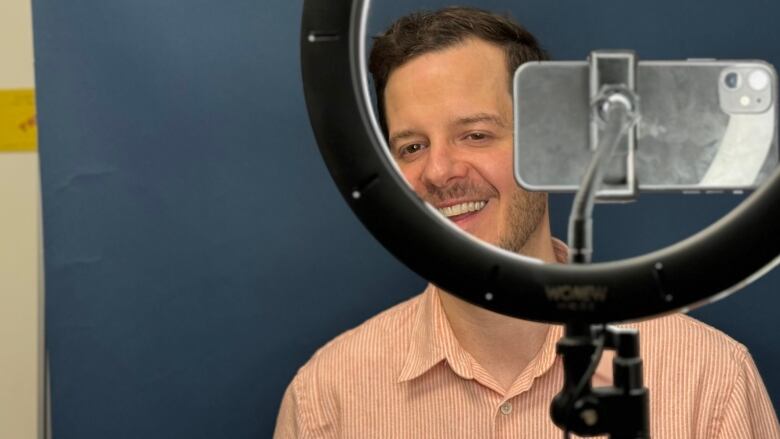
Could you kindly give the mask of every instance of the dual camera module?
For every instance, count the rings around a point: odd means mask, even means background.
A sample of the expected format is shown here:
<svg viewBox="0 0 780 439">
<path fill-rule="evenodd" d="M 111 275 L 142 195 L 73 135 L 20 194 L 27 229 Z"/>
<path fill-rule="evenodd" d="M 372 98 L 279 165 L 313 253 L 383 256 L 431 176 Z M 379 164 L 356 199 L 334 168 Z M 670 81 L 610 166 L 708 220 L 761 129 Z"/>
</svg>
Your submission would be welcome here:
<svg viewBox="0 0 780 439">
<path fill-rule="evenodd" d="M 769 84 L 770 77 L 769 77 L 768 73 L 762 70 L 754 70 L 748 75 L 747 82 L 750 88 L 756 91 L 760 91 L 766 88 Z M 734 90 L 740 88 L 744 82 L 739 72 L 732 72 L 727 73 L 724 77 L 724 82 L 727 88 Z"/>
<path fill-rule="evenodd" d="M 728 114 L 763 113 L 770 109 L 773 101 L 773 73 L 762 66 L 749 65 L 728 68 L 723 71 L 720 79 L 720 99 L 722 107 Z"/>
</svg>

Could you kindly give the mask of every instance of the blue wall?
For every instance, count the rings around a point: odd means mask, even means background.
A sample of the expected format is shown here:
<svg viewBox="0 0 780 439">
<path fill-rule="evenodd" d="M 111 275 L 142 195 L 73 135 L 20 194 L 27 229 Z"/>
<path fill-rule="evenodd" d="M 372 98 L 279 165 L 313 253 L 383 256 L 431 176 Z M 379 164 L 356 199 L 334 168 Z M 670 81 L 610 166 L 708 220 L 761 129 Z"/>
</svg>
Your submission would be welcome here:
<svg viewBox="0 0 780 439">
<path fill-rule="evenodd" d="M 381 310 L 421 290 L 425 282 L 388 255 L 354 218 L 330 181 L 310 131 L 301 90 L 298 55 L 300 0 L 196 0 L 72 1 L 34 0 L 47 289 L 47 339 L 51 363 L 54 438 L 269 438 L 283 390 L 297 369 L 323 342 Z M 493 1 L 478 4 L 501 11 L 510 11 L 537 34 L 556 58 L 584 58 L 592 48 L 631 47 L 644 58 L 764 58 L 780 65 L 779 3 L 754 0 L 735 3 L 717 0 L 705 3 L 658 0 L 643 5 L 617 0 L 595 2 L 538 0 L 517 2 Z M 596 248 L 603 260 L 636 254 L 679 240 L 719 217 L 738 200 L 732 197 L 652 196 L 631 207 L 608 207 L 597 210 Z M 775 313 L 780 278 L 777 270 L 744 291 L 694 313 L 749 345 L 776 403 L 780 403 L 780 351 L 773 337 L 780 329 Z M 418 5 L 441 5 L 445 2 L 380 1 L 371 27 L 379 30 L 394 15 Z M 554 230 L 563 236 L 570 197 L 554 197 Z M 626 21 L 598 30 L 599 23 L 626 14 Z"/>
</svg>

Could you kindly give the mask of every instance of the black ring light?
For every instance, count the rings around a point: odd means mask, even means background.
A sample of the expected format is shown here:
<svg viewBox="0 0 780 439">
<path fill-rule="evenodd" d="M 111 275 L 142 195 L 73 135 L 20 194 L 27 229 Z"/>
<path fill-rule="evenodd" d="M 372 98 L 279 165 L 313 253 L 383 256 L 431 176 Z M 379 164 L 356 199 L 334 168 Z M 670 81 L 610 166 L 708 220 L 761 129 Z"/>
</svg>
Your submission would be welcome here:
<svg viewBox="0 0 780 439">
<path fill-rule="evenodd" d="M 739 289 L 773 267 L 780 253 L 780 234 L 773 230 L 780 222 L 780 170 L 739 206 L 716 223 L 687 239 L 669 247 L 641 256 L 619 261 L 580 266 L 556 264 L 543 264 L 484 243 L 461 231 L 426 204 L 409 188 L 389 156 L 370 103 L 365 57 L 365 39 L 369 0 L 305 0 L 302 20 L 301 57 L 305 96 L 312 125 L 322 154 L 333 178 L 351 208 L 373 235 L 396 257 L 425 278 L 468 301 L 500 313 L 524 319 L 552 322 L 615 322 L 651 316 L 709 302 Z"/>
</svg>

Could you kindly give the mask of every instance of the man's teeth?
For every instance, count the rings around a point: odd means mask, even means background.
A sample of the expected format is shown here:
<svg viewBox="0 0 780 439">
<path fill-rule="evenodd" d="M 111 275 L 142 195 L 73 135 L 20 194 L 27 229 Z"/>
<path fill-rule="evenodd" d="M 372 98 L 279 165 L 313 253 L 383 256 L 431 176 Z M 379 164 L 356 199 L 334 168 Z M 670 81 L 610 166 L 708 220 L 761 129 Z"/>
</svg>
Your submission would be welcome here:
<svg viewBox="0 0 780 439">
<path fill-rule="evenodd" d="M 440 213 L 447 217 L 451 217 L 481 210 L 486 205 L 487 201 L 477 201 L 475 202 L 468 202 L 437 209 Z"/>
</svg>

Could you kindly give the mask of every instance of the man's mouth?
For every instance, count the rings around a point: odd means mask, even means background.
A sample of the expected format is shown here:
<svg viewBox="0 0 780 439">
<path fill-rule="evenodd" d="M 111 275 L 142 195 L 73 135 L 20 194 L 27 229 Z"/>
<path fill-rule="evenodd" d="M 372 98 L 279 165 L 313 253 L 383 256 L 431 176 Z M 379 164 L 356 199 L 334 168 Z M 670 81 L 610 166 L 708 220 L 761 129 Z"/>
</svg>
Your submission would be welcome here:
<svg viewBox="0 0 780 439">
<path fill-rule="evenodd" d="M 488 201 L 469 201 L 445 207 L 437 208 L 439 212 L 446 217 L 452 219 L 457 219 L 454 217 L 459 217 L 468 214 L 478 212 L 484 208 Z"/>
</svg>

